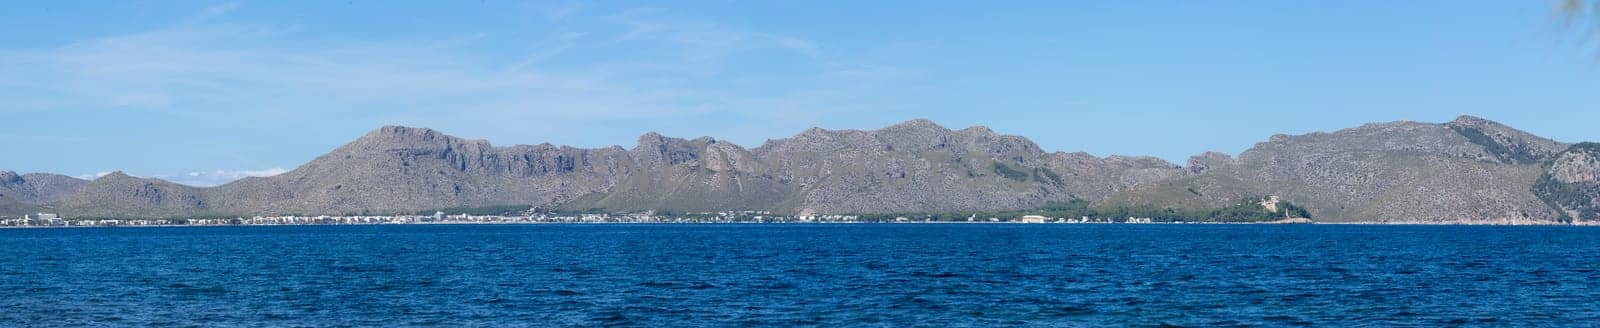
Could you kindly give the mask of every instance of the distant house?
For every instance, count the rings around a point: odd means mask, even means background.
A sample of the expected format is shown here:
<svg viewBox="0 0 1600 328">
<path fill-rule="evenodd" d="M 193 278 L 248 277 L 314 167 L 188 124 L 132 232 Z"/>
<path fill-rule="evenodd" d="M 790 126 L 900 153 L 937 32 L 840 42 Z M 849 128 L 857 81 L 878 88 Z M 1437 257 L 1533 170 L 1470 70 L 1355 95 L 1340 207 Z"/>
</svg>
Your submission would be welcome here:
<svg viewBox="0 0 1600 328">
<path fill-rule="evenodd" d="M 1268 196 L 1260 202 L 1258 204 L 1268 211 L 1274 212 L 1278 211 L 1278 205 L 1281 199 L 1277 196 Z"/>
<path fill-rule="evenodd" d="M 29 224 L 40 225 L 60 225 L 64 224 L 63 220 L 57 214 L 45 213 L 38 213 L 32 216 L 28 215 L 24 215 L 23 220 Z"/>
<path fill-rule="evenodd" d="M 1028 215 L 1021 217 L 1021 223 L 1044 223 L 1048 218 L 1044 216 L 1034 215 Z"/>
</svg>

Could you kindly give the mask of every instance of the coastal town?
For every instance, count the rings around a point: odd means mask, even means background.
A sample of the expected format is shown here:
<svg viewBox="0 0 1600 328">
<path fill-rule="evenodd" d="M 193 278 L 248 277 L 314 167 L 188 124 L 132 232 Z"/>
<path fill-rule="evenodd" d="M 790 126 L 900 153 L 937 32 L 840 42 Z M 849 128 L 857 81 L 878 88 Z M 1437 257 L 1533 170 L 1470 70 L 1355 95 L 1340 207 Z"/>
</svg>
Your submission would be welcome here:
<svg viewBox="0 0 1600 328">
<path fill-rule="evenodd" d="M 431 215 L 296 216 L 292 215 L 219 218 L 153 219 L 115 219 L 93 218 L 73 219 L 50 213 L 29 214 L 22 217 L 0 217 L 0 228 L 23 227 L 101 227 L 182 226 L 265 226 L 288 225 L 376 225 L 399 224 L 593 224 L 616 223 L 1016 223 L 1154 223 L 1148 218 L 1098 219 L 1086 217 L 1074 218 L 1055 218 L 1037 215 L 1030 215 L 1008 218 L 970 216 L 963 220 L 952 221 L 900 216 L 896 217 L 867 219 L 856 215 L 776 215 L 767 211 L 724 211 L 663 215 L 652 211 L 632 213 L 553 214 L 547 213 L 525 213 L 518 215 L 489 215 L 449 214 L 439 211 Z"/>
<path fill-rule="evenodd" d="M 1298 224 L 1313 223 L 1307 217 L 1292 214 L 1289 208 L 1293 206 L 1274 195 L 1255 200 L 1247 199 L 1235 206 L 1247 208 L 1244 212 L 1263 211 L 1251 215 L 1245 220 L 1213 220 L 1192 221 L 1183 216 L 1150 217 L 1089 212 L 1085 207 L 1073 212 L 1071 205 L 1038 211 L 1018 211 L 985 213 L 820 215 L 808 210 L 792 215 L 756 210 L 730 210 L 711 212 L 607 212 L 601 209 L 593 209 L 582 212 L 561 211 L 535 206 L 506 206 L 437 210 L 430 214 L 396 215 L 295 215 L 167 218 L 70 218 L 58 213 L 33 213 L 17 218 L 0 216 L 0 228 L 13 227 L 128 227 L 151 226 L 240 226 L 438 224 L 594 224 L 617 223 L 652 224 L 690 223 L 1027 223 L 1100 224 L 1113 223 L 1136 224 L 1165 223 L 1231 223 Z M 1275 218 L 1271 213 L 1284 213 Z"/>
<path fill-rule="evenodd" d="M 440 211 L 430 215 L 329 215 L 307 216 L 292 215 L 221 218 L 147 219 L 68 219 L 57 214 L 43 213 L 27 215 L 20 218 L 0 217 L 0 227 L 104 227 L 127 226 L 235 226 L 258 225 L 368 225 L 391 224 L 523 224 L 546 223 L 727 223 L 744 222 L 755 223 L 798 222 L 851 222 L 855 216 L 818 216 L 798 217 L 774 216 L 767 212 L 757 211 L 732 211 L 701 213 L 691 216 L 663 216 L 650 212 L 637 213 L 559 214 L 482 215 L 462 214 L 450 214 Z"/>
</svg>

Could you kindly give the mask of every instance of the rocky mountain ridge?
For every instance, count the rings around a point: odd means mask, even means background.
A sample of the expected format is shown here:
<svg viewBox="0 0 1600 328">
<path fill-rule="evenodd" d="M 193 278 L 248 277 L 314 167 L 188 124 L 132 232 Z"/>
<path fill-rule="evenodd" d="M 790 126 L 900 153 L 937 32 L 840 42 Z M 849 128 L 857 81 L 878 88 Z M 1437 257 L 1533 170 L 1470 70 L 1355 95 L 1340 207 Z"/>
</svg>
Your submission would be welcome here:
<svg viewBox="0 0 1600 328">
<path fill-rule="evenodd" d="M 1047 152 L 1024 137 L 998 134 L 982 126 L 951 130 L 925 120 L 913 120 L 875 130 L 831 130 L 816 128 L 749 148 L 711 138 L 682 139 L 647 132 L 632 147 L 578 148 L 546 144 L 497 147 L 487 141 L 456 138 L 430 129 L 384 126 L 282 175 L 246 179 L 215 187 L 199 188 L 114 173 L 89 182 L 58 175 L 0 173 L 0 213 L 45 209 L 79 217 L 171 217 L 211 215 L 406 213 L 432 209 L 504 205 L 555 206 L 573 209 L 700 211 L 752 209 L 797 214 L 978 211 L 1027 209 L 1053 202 L 1084 200 L 1100 206 L 1154 206 L 1197 209 L 1261 195 L 1277 195 L 1305 206 L 1322 221 L 1452 222 L 1552 222 L 1585 218 L 1533 191 L 1545 175 L 1569 184 L 1582 178 L 1593 158 L 1573 155 L 1568 146 L 1480 118 L 1465 116 L 1444 124 L 1409 122 L 1376 123 L 1339 131 L 1292 136 L 1277 135 L 1236 156 L 1205 152 L 1181 166 L 1152 157 L 1094 156 L 1084 153 Z"/>
<path fill-rule="evenodd" d="M 1338 131 L 1294 136 L 1279 135 L 1246 150 L 1236 160 L 1213 154 L 1191 159 L 1191 172 L 1199 172 L 1190 176 L 1137 187 L 1106 198 L 1102 203 L 1119 205 L 1162 204 L 1184 207 L 1212 206 L 1250 195 L 1278 195 L 1307 207 L 1319 220 L 1412 223 L 1532 223 L 1561 221 L 1560 215 L 1532 192 L 1531 187 L 1544 169 L 1542 163 L 1567 146 L 1476 117 L 1465 116 L 1444 124 L 1405 122 L 1376 123 Z"/>
<path fill-rule="evenodd" d="M 44 205 L 59 202 L 72 194 L 89 182 L 84 180 L 61 175 L 40 173 L 18 174 L 11 171 L 0 171 L 0 215 L 19 214 L 38 208 Z"/>
</svg>

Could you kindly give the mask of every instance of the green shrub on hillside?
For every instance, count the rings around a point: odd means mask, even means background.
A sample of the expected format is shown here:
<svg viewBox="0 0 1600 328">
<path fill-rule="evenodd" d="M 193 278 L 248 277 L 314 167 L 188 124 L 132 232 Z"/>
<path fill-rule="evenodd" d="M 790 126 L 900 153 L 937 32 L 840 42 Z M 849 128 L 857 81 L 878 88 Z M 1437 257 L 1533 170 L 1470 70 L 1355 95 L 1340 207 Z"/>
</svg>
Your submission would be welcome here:
<svg viewBox="0 0 1600 328">
<path fill-rule="evenodd" d="M 1027 172 L 1015 169 L 1006 164 L 999 162 L 994 162 L 993 167 L 994 172 L 1006 178 L 1018 181 L 1026 181 L 1031 175 Z"/>
</svg>

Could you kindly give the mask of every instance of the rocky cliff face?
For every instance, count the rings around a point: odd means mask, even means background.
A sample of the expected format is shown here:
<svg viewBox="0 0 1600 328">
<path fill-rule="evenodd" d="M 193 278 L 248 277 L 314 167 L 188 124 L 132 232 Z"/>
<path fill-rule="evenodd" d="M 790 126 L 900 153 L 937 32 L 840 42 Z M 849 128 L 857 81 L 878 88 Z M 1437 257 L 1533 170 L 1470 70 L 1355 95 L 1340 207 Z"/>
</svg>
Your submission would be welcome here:
<svg viewBox="0 0 1600 328">
<path fill-rule="evenodd" d="M 1600 182 L 1600 160 L 1600 144 L 1588 143 L 1584 143 L 1573 146 L 1570 150 L 1561 153 L 1551 164 L 1548 173 L 1552 179 L 1558 182 L 1570 184 L 1581 183 L 1593 183 Z"/>
<path fill-rule="evenodd" d="M 1048 201 L 1073 199 L 1079 195 L 1099 195 L 1160 176 L 1177 174 L 1177 167 L 1154 158 L 1096 158 L 1083 154 L 1046 153 L 1026 138 L 996 134 L 983 126 L 953 131 L 926 120 L 915 120 L 872 131 L 811 129 L 791 138 L 772 140 L 752 150 L 710 139 L 674 140 L 647 134 L 630 153 L 643 171 L 617 189 L 598 194 L 593 200 L 579 200 L 569 207 L 601 207 L 613 209 L 666 209 L 683 211 L 717 209 L 759 209 L 790 213 L 864 213 L 1007 209 L 1035 207 Z"/>
<path fill-rule="evenodd" d="M 764 164 L 756 160 L 751 152 L 737 145 L 704 137 L 691 140 L 665 137 L 652 132 L 640 137 L 635 146 L 622 154 L 627 165 L 635 171 L 613 187 L 590 192 L 562 205 L 568 208 L 601 208 L 627 210 L 703 211 L 713 208 L 732 210 L 763 210 L 772 209 L 794 190 L 773 177 Z"/>
<path fill-rule="evenodd" d="M 1600 221 L 1600 144 L 1592 143 L 1579 143 L 1556 155 L 1545 172 L 1534 185 L 1533 192 L 1553 207 L 1559 210 L 1566 220 Z"/>
<path fill-rule="evenodd" d="M 503 147 L 494 147 L 488 141 L 456 138 L 428 129 L 385 126 L 289 172 L 274 177 L 246 179 L 207 190 L 207 196 L 219 206 L 247 214 L 284 213 L 323 214 L 396 213 L 438 208 L 518 204 L 539 205 L 565 202 L 577 196 L 608 189 L 635 172 L 625 152 L 619 148 L 581 149 L 548 145 Z"/>
<path fill-rule="evenodd" d="M 1195 156 L 1184 168 L 1153 157 L 1097 157 L 1082 153 L 1046 152 L 1026 138 L 998 134 L 983 127 L 952 130 L 921 119 L 870 131 L 813 129 L 751 149 L 709 138 L 681 139 L 651 133 L 641 136 L 633 147 L 586 149 L 545 144 L 496 147 L 485 141 L 456 138 L 429 129 L 385 126 L 287 173 L 267 178 L 249 178 L 213 188 L 196 188 L 116 173 L 90 182 L 60 176 L 0 174 L 0 212 L 42 207 L 73 216 L 150 216 L 401 213 L 443 208 L 509 205 L 554 206 L 576 209 L 703 211 L 748 209 L 811 214 L 1033 209 L 1050 201 L 1089 200 L 1100 206 L 1219 207 L 1249 196 L 1275 195 L 1304 206 L 1320 221 L 1555 223 L 1567 217 L 1586 218 L 1600 191 L 1593 191 L 1596 154 L 1478 118 L 1464 117 L 1445 124 L 1402 122 L 1374 124 L 1327 133 L 1272 137 L 1236 157 L 1214 152 Z"/>
</svg>

